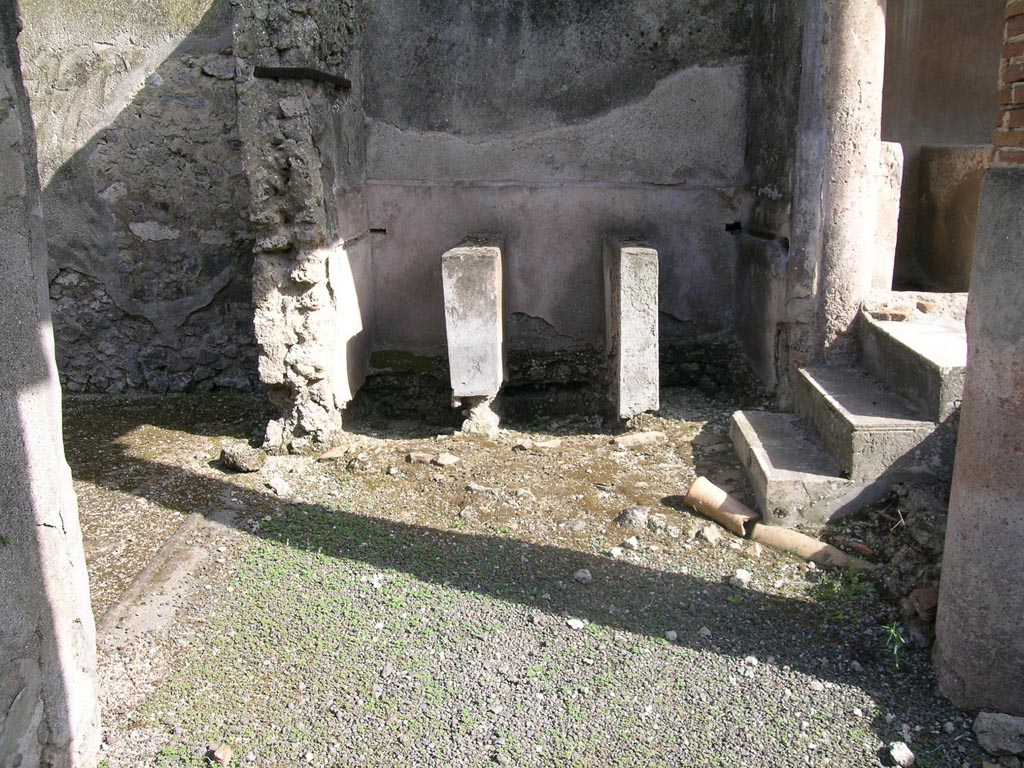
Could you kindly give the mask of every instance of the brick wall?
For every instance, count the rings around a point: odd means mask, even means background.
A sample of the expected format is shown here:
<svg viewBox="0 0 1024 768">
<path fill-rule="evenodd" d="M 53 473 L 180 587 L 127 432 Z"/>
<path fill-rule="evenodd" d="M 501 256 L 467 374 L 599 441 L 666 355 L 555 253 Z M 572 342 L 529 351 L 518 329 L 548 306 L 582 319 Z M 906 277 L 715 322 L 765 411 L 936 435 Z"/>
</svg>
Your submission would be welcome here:
<svg viewBox="0 0 1024 768">
<path fill-rule="evenodd" d="M 1006 22 L 1000 67 L 999 122 L 993 140 L 996 150 L 995 165 L 1024 165 L 1024 0 L 1008 0 L 1005 14 Z"/>
</svg>

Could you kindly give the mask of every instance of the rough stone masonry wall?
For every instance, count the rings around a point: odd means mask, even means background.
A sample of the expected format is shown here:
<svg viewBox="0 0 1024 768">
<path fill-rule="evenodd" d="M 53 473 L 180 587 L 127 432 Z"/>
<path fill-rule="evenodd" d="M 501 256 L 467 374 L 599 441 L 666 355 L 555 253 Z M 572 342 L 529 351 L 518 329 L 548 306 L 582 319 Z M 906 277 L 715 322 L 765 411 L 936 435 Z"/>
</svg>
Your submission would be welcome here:
<svg viewBox="0 0 1024 768">
<path fill-rule="evenodd" d="M 142 0 L 130 3 L 85 3 L 78 0 L 24 0 L 24 69 L 36 119 L 50 258 L 50 281 L 59 368 L 67 391 L 175 391 L 218 387 L 249 388 L 256 384 L 256 349 L 253 334 L 250 284 L 253 234 L 247 215 L 248 195 L 236 118 L 235 64 L 232 49 L 230 0 Z"/>
<path fill-rule="evenodd" d="M 261 380 L 270 386 L 270 397 L 285 415 L 268 425 L 267 446 L 297 448 L 308 438 L 326 442 L 341 428 L 341 411 L 360 381 L 347 362 L 360 357 L 360 345 L 369 345 L 369 307 L 338 306 L 359 301 L 354 287 L 368 279 L 368 262 L 360 257 L 366 227 L 359 220 L 364 145 L 357 76 L 351 94 L 331 84 L 309 79 L 277 79 L 255 76 L 256 68 L 305 68 L 340 76 L 357 74 L 352 43 L 358 20 L 353 0 L 298 0 L 287 3 L 247 0 L 236 8 L 235 44 L 239 81 L 239 127 L 245 147 L 245 169 L 251 192 L 252 219 L 257 229 L 253 286 L 256 332 L 260 346 L 259 368 Z M 337 198 L 356 198 L 350 209 L 343 204 L 340 222 Z"/>
<path fill-rule="evenodd" d="M 993 143 L 997 149 L 995 163 L 1004 166 L 1024 166 L 1024 0 L 1008 0 L 1006 8 L 1006 24 L 1001 58 L 999 99 L 1000 109 L 998 128 L 994 135 Z"/>
</svg>

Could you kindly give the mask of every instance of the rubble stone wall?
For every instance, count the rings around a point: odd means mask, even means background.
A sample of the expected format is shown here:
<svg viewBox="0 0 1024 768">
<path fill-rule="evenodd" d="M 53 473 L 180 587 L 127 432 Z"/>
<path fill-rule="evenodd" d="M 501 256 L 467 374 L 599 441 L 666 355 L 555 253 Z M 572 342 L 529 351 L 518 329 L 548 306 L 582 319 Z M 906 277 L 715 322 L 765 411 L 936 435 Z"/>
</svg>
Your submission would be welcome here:
<svg viewBox="0 0 1024 768">
<path fill-rule="evenodd" d="M 257 384 L 250 290 L 253 232 L 248 217 L 248 193 L 238 129 L 230 0 L 143 0 L 131 3 L 82 3 L 71 0 L 25 0 L 23 11 L 26 28 L 21 41 L 26 78 L 36 121 L 50 260 L 50 281 L 59 368 L 68 391 L 177 391 L 218 387 L 249 388 Z"/>
<path fill-rule="evenodd" d="M 372 335 L 372 300 L 368 294 L 371 279 L 363 194 L 365 143 L 360 103 L 359 54 L 354 42 L 359 23 L 355 2 L 318 0 L 283 3 L 249 0 L 237 6 L 235 30 L 239 101 L 239 126 L 245 149 L 245 171 L 251 192 L 252 219 L 256 232 L 253 296 L 256 334 L 260 344 L 259 373 L 284 416 L 268 425 L 267 446 L 297 448 L 308 439 L 327 441 L 341 429 L 341 412 L 366 373 Z M 257 78 L 256 68 L 300 68 L 352 80 L 351 89 L 307 77 Z"/>
</svg>

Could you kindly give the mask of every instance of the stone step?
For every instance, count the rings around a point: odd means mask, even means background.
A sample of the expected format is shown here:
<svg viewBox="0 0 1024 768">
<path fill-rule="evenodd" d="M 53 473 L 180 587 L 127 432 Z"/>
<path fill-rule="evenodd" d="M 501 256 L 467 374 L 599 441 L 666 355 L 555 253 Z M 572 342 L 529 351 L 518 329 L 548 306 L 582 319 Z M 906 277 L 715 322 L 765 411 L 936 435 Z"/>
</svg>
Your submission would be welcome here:
<svg viewBox="0 0 1024 768">
<path fill-rule="evenodd" d="M 863 369 L 837 366 L 812 366 L 799 369 L 796 390 L 796 412 L 837 462 L 843 475 L 856 482 L 877 478 L 891 468 L 914 470 L 918 469 L 942 471 L 940 464 L 945 461 L 945 440 L 931 440 L 939 425 L 926 419 L 921 412 Z"/>
<path fill-rule="evenodd" d="M 922 411 L 928 419 L 945 422 L 954 412 L 962 399 L 967 348 L 964 323 L 951 319 L 940 319 L 925 321 L 888 321 L 875 319 L 863 312 L 860 319 L 861 361 L 868 371 L 888 385 Z"/>
<path fill-rule="evenodd" d="M 793 525 L 805 521 L 825 521 L 832 515 L 831 502 L 851 488 L 853 482 L 842 477 L 837 462 L 807 435 L 796 415 L 761 411 L 737 411 L 732 415 L 730 433 L 733 444 L 750 480 L 759 509 L 767 522 L 782 525 Z"/>
</svg>

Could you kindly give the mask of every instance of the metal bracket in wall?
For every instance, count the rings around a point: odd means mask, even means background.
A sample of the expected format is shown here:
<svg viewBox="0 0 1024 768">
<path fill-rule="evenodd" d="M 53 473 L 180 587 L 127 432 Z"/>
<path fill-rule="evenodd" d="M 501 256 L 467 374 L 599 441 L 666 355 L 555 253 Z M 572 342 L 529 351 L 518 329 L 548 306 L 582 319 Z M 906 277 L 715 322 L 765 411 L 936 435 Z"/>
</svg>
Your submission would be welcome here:
<svg viewBox="0 0 1024 768">
<path fill-rule="evenodd" d="M 258 78 L 311 80 L 326 83 L 347 91 L 351 90 L 351 81 L 347 78 L 310 67 L 273 67 L 255 66 L 253 75 Z"/>
</svg>

